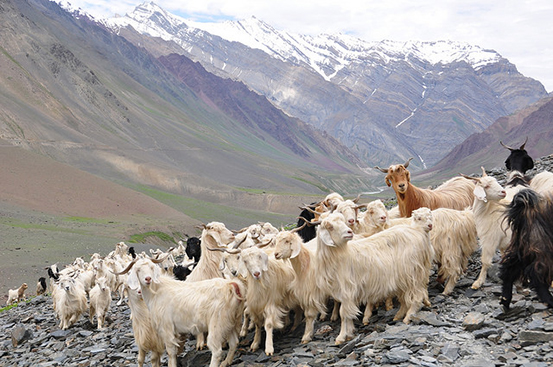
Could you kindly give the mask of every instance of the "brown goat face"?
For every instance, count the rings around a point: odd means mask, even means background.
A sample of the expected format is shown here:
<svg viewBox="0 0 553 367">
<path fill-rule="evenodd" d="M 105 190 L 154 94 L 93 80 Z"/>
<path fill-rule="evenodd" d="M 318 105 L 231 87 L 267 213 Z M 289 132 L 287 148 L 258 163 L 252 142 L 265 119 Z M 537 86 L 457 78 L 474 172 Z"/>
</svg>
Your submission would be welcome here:
<svg viewBox="0 0 553 367">
<path fill-rule="evenodd" d="M 409 185 L 410 179 L 410 172 L 402 165 L 392 165 L 389 169 L 388 173 L 386 177 L 386 182 L 388 186 L 392 186 L 394 190 L 398 193 L 403 194 L 406 192 Z"/>
</svg>

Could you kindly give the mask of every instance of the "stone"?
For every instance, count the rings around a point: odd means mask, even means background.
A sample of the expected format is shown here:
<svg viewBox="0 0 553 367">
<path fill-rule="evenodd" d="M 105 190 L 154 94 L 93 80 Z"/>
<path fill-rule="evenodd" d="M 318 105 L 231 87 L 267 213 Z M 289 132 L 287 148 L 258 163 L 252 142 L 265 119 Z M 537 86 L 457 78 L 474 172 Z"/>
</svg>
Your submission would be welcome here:
<svg viewBox="0 0 553 367">
<path fill-rule="evenodd" d="M 479 329 L 480 328 L 484 325 L 485 318 L 483 314 L 476 312 L 471 312 L 464 318 L 463 322 L 463 326 L 465 329 L 470 331 Z"/>
<path fill-rule="evenodd" d="M 21 325 L 18 325 L 13 328 L 11 332 L 11 336 L 12 344 L 15 347 L 20 345 L 31 339 L 33 335 L 32 331 Z"/>
</svg>

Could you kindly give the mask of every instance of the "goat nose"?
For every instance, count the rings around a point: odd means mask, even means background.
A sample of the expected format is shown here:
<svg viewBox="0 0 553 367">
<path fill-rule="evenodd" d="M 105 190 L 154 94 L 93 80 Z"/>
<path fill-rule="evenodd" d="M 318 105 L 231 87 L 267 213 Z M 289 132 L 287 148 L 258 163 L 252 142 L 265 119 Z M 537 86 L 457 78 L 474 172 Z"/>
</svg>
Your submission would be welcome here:
<svg viewBox="0 0 553 367">
<path fill-rule="evenodd" d="M 255 271 L 253 275 L 255 278 L 259 278 L 260 274 L 261 273 L 257 271 L 256 272 Z"/>
<path fill-rule="evenodd" d="M 145 277 L 145 281 L 147 285 L 148 284 L 151 282 L 151 278 L 152 277 L 149 276 Z"/>
<path fill-rule="evenodd" d="M 352 224 L 356 221 L 354 219 L 350 219 L 349 218 L 348 223 Z"/>
</svg>

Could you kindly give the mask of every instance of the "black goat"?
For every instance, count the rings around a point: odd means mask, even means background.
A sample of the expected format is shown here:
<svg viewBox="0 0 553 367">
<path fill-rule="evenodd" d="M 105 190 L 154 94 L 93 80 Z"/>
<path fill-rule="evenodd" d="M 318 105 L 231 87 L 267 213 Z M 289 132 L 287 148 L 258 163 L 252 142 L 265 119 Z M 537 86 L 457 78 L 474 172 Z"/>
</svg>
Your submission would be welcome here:
<svg viewBox="0 0 553 367">
<path fill-rule="evenodd" d="M 130 248 L 129 246 L 128 253 L 131 255 L 132 259 L 136 259 L 137 256 L 135 251 L 134 247 L 131 246 Z"/>
<path fill-rule="evenodd" d="M 194 263 L 187 266 L 179 265 L 174 266 L 173 270 L 173 274 L 176 279 L 181 281 L 185 281 L 188 276 L 192 272 L 193 268 L 197 263 L 197 262 Z"/>
<path fill-rule="evenodd" d="M 319 203 L 315 202 L 309 205 L 304 207 L 300 207 L 300 209 L 303 209 L 298 218 L 297 228 L 304 226 L 297 232 L 302 239 L 304 243 L 306 243 L 316 237 L 316 225 L 310 225 L 311 222 L 315 217 L 314 211 Z M 309 224 L 305 227 L 305 222 Z"/>
<path fill-rule="evenodd" d="M 500 266 L 500 277 L 502 281 L 502 297 L 500 302 L 507 311 L 512 299 L 512 289 L 514 282 L 520 280 L 535 290 L 542 301 L 553 307 L 553 297 L 549 291 L 550 286 L 553 279 L 553 196 L 542 196 L 530 189 L 524 189 L 517 193 L 508 207 L 505 219 L 508 223 L 512 231 L 511 241 L 503 256 Z"/>
<path fill-rule="evenodd" d="M 525 146 L 529 138 L 526 138 L 525 142 L 518 149 L 510 147 L 504 144 L 500 140 L 500 144 L 504 147 L 510 150 L 510 154 L 505 162 L 506 167 L 508 171 L 518 171 L 524 174 L 528 170 L 533 169 L 534 165 L 533 159 L 530 157 L 525 149 Z"/>
<path fill-rule="evenodd" d="M 189 259 L 194 260 L 194 262 L 198 262 L 201 256 L 201 242 L 200 238 L 196 237 L 189 237 L 186 242 L 186 247 L 185 252 Z"/>
</svg>

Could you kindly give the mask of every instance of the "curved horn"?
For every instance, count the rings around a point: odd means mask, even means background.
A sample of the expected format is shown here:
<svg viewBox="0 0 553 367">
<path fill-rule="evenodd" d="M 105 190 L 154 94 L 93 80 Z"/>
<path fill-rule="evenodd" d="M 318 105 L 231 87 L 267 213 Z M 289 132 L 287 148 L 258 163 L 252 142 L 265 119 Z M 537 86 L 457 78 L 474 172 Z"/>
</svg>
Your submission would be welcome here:
<svg viewBox="0 0 553 367">
<path fill-rule="evenodd" d="M 239 248 L 242 243 L 244 243 L 247 238 L 247 235 L 243 237 L 243 239 L 239 242 L 234 244 L 231 248 L 231 249 L 235 249 Z"/>
<path fill-rule="evenodd" d="M 358 196 L 354 199 L 352 201 L 357 204 L 358 203 L 360 199 L 362 194 L 358 194 Z"/>
<path fill-rule="evenodd" d="M 319 212 L 315 210 L 310 208 L 311 207 L 305 206 L 307 207 L 301 207 L 299 208 L 304 209 L 314 214 L 318 215 L 322 215 L 323 213 L 324 212 Z"/>
<path fill-rule="evenodd" d="M 290 230 L 290 232 L 295 233 L 293 232 L 297 232 L 304 228 L 307 224 L 307 221 L 304 220 L 305 223 L 302 226 L 294 228 L 295 229 Z M 305 219 L 306 218 L 300 217 L 301 218 Z"/>
<path fill-rule="evenodd" d="M 274 238 L 275 237 L 271 238 L 268 241 L 257 244 L 258 249 L 259 248 L 262 248 L 267 246 L 273 242 Z"/>
<path fill-rule="evenodd" d="M 201 223 L 203 224 L 197 225 L 196 224 L 195 228 L 201 229 L 203 230 L 207 228 L 206 224 Z"/>
<path fill-rule="evenodd" d="M 301 217 L 297 217 L 297 219 L 301 219 L 305 221 L 308 226 L 313 226 L 320 223 L 320 221 L 313 222 L 306 219 L 307 218 Z"/>
<path fill-rule="evenodd" d="M 137 259 L 135 259 L 131 261 L 125 269 L 120 272 L 114 272 L 110 270 L 113 274 L 118 275 L 120 275 L 127 274 L 131 269 L 137 261 Z"/>
<path fill-rule="evenodd" d="M 467 179 L 469 179 L 475 181 L 479 181 L 479 178 L 478 177 L 474 177 L 468 176 L 462 173 L 459 173 L 459 175 Z"/>
<path fill-rule="evenodd" d="M 527 136 L 525 142 L 521 145 L 522 146 L 518 149 L 523 150 L 525 149 L 525 146 L 528 140 L 528 136 Z"/>
<path fill-rule="evenodd" d="M 506 145 L 501 141 L 500 140 L 500 144 L 505 148 L 511 151 L 516 150 L 515 148 L 510 147 Z"/>
<path fill-rule="evenodd" d="M 384 169 L 377 166 L 374 167 L 374 168 L 379 170 L 384 173 L 388 173 L 388 169 Z"/>
<path fill-rule="evenodd" d="M 159 258 L 150 258 L 151 261 L 156 264 L 162 263 L 164 261 L 168 258 L 170 254 L 169 253 L 164 256 L 165 257 Z"/>
<path fill-rule="evenodd" d="M 226 252 L 232 254 L 236 254 L 241 252 L 241 249 L 237 248 L 236 249 L 220 248 L 216 248 L 206 247 L 208 250 L 213 251 L 217 251 Z"/>
<path fill-rule="evenodd" d="M 406 169 L 408 167 L 410 162 L 413 158 L 414 157 L 410 157 L 403 165 Z"/>
</svg>

